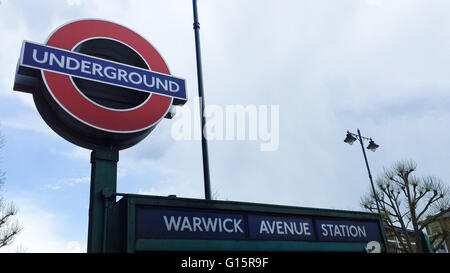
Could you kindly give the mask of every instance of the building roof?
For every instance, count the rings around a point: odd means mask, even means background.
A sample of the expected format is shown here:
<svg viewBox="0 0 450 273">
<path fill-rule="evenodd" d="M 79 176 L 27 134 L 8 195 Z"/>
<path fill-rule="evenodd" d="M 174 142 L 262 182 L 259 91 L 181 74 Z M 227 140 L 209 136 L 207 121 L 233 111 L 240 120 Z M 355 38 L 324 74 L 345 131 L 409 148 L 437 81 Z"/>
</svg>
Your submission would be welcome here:
<svg viewBox="0 0 450 273">
<path fill-rule="evenodd" d="M 447 211 L 447 212 L 437 218 L 438 219 L 444 219 L 450 217 L 450 210 Z"/>
</svg>

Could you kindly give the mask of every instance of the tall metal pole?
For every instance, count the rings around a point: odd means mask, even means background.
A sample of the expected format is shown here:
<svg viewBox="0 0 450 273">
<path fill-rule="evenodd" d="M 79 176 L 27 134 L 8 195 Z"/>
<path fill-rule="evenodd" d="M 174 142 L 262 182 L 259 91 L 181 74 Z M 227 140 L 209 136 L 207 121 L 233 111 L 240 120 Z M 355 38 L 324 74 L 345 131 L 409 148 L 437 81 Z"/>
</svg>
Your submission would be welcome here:
<svg viewBox="0 0 450 273">
<path fill-rule="evenodd" d="M 362 149 L 366 165 L 369 177 L 371 184 L 372 189 L 376 203 L 378 211 L 378 212 L 381 216 L 380 206 L 379 208 L 378 198 L 376 194 L 375 188 L 374 186 L 372 177 L 367 159 L 363 144 L 363 142 L 359 128 L 357 130 L 360 144 L 361 144 Z"/>
<path fill-rule="evenodd" d="M 203 88 L 202 65 L 201 61 L 200 40 L 199 31 L 200 27 L 200 23 L 198 22 L 197 1 L 193 0 L 193 8 L 194 22 L 193 26 L 195 35 L 196 57 L 197 65 L 198 91 L 199 99 L 201 119 L 202 141 L 202 147 L 203 169 L 204 180 L 205 200 L 211 200 L 210 176 L 209 169 L 208 149 L 207 145 L 206 132 L 204 131 L 205 121 L 204 109 L 205 107 Z"/>
</svg>

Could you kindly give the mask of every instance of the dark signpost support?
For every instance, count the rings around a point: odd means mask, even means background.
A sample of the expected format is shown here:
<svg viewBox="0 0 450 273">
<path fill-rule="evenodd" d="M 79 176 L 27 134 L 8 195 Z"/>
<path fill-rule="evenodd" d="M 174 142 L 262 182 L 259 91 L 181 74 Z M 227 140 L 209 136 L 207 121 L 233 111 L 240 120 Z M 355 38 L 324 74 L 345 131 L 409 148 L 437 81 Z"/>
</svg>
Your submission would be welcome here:
<svg viewBox="0 0 450 273">
<path fill-rule="evenodd" d="M 91 163 L 92 167 L 91 172 L 91 181 L 89 213 L 88 238 L 88 252 L 106 252 L 107 229 L 109 214 L 108 210 L 109 200 L 116 191 L 117 171 L 117 163 L 119 159 L 119 151 L 111 147 L 98 147 L 91 152 Z"/>
<path fill-rule="evenodd" d="M 138 143 L 148 135 L 163 118 L 170 118 L 174 116 L 173 105 L 184 105 L 187 99 L 184 79 L 172 76 L 164 60 L 152 45 L 137 33 L 123 26 L 103 20 L 90 19 L 71 22 L 60 27 L 52 33 L 45 44 L 24 41 L 22 47 L 15 77 L 14 90 L 31 93 L 40 114 L 47 124 L 62 137 L 74 144 L 91 150 L 91 179 L 88 236 L 88 249 L 89 253 L 202 250 L 272 251 L 338 251 L 375 252 L 386 251 L 386 239 L 381 219 L 379 214 L 236 202 L 210 200 L 209 171 L 205 164 L 205 193 L 208 200 L 123 194 L 117 193 L 117 165 L 120 150 L 128 148 Z M 198 22 L 194 0 L 194 27 L 198 43 Z M 201 68 L 199 64 L 199 89 L 202 100 Z M 207 162 L 206 138 L 204 141 L 204 162 Z M 198 63 L 201 64 L 198 45 L 197 50 Z"/>
</svg>

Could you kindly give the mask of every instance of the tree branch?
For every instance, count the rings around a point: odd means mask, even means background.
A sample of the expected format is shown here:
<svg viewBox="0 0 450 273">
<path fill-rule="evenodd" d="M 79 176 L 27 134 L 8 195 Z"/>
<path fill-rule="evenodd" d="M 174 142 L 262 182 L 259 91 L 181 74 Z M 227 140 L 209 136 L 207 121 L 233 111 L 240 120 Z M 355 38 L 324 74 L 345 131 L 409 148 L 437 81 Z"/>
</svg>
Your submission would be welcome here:
<svg viewBox="0 0 450 273">
<path fill-rule="evenodd" d="M 420 212 L 417 218 L 419 221 L 421 218 L 428 209 L 430 205 L 434 203 L 443 197 L 440 196 L 439 197 L 436 191 L 430 199 L 429 199 L 427 204 L 422 211 L 423 212 Z M 437 198 L 434 197 L 438 196 Z"/>
</svg>

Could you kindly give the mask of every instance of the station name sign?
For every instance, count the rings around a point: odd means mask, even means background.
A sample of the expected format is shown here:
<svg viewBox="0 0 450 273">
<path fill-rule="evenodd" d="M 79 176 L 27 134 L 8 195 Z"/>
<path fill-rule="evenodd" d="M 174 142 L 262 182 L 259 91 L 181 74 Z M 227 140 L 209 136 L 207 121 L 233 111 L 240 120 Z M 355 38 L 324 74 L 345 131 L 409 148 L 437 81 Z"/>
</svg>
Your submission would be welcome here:
<svg viewBox="0 0 450 273">
<path fill-rule="evenodd" d="M 185 102 L 187 98 L 185 84 L 185 80 L 165 74 L 155 72 L 145 69 L 116 62 L 79 53 L 36 43 L 24 41 L 22 48 L 22 52 L 20 62 L 21 66 L 44 70 L 95 81 L 103 83 L 136 90 L 149 93 L 153 93 L 178 99 Z"/>
<path fill-rule="evenodd" d="M 136 207 L 136 237 L 141 238 L 167 238 L 190 239 L 219 239 L 252 240 L 299 241 L 332 242 L 357 242 L 382 241 L 381 232 L 377 221 L 349 220 L 338 218 L 318 216 L 300 216 L 270 215 L 246 213 L 241 213 L 191 209 L 166 209 L 146 207 Z"/>
</svg>

